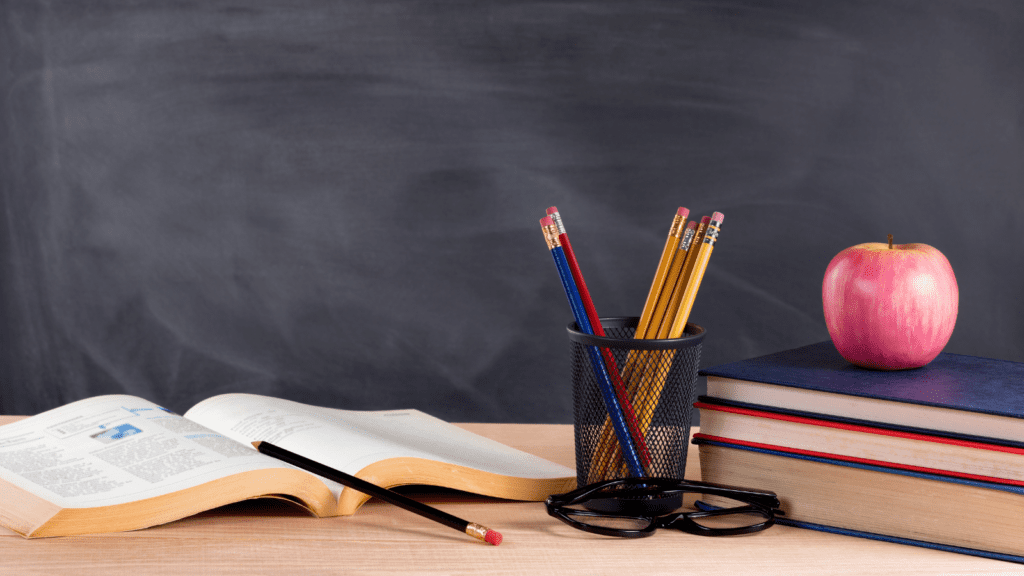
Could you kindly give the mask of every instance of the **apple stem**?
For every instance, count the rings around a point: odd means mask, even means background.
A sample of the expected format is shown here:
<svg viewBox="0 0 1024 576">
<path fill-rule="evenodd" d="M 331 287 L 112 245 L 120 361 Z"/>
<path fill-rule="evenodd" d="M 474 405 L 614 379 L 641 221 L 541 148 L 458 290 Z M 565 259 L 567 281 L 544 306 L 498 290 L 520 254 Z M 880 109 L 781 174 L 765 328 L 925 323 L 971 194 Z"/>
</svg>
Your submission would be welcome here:
<svg viewBox="0 0 1024 576">
<path fill-rule="evenodd" d="M 888 234 L 888 249 L 892 249 L 893 247 L 893 236 L 892 234 Z"/>
</svg>

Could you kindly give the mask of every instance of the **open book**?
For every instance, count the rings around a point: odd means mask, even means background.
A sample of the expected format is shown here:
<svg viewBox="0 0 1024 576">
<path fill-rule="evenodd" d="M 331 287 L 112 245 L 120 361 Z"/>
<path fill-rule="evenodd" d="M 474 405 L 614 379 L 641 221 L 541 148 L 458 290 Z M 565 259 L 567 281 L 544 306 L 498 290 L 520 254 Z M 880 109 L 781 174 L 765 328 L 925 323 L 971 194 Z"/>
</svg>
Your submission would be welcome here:
<svg viewBox="0 0 1024 576">
<path fill-rule="evenodd" d="M 283 498 L 298 503 L 320 517 L 352 514 L 370 497 L 257 452 L 250 442 L 267 441 L 383 487 L 414 484 L 438 486 L 499 498 L 536 501 L 574 487 L 575 471 L 482 437 L 415 410 L 360 412 L 310 406 L 286 400 L 247 394 L 225 394 L 205 400 L 180 416 L 138 397 L 123 395 L 100 396 L 76 402 L 0 427 L 0 524 L 28 538 L 133 530 L 169 522 L 230 503 L 261 497 Z"/>
</svg>

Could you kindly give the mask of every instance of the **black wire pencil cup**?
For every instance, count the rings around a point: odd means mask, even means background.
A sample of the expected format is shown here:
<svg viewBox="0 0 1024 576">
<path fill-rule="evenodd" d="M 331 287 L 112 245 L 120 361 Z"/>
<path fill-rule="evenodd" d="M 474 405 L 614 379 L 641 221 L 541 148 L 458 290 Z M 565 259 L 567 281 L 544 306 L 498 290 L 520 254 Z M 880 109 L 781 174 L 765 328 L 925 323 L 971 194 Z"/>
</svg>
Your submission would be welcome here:
<svg viewBox="0 0 1024 576">
<path fill-rule="evenodd" d="M 774 524 L 780 505 L 775 493 L 684 480 L 691 424 L 691 417 L 704 328 L 688 323 L 682 338 L 655 340 L 633 339 L 638 317 L 601 319 L 607 335 L 599 337 L 581 333 L 573 323 L 567 327 L 571 350 L 574 409 L 574 431 L 578 490 L 549 498 L 546 503 L 549 514 L 578 529 L 602 535 L 635 538 L 649 536 L 662 527 L 708 536 L 729 536 L 761 531 Z M 621 380 L 625 383 L 626 398 L 637 415 L 633 440 L 643 456 L 644 477 L 631 474 L 612 429 L 587 350 L 588 346 L 597 346 L 622 368 Z M 679 512 L 686 494 L 701 494 L 697 511 Z"/>
</svg>

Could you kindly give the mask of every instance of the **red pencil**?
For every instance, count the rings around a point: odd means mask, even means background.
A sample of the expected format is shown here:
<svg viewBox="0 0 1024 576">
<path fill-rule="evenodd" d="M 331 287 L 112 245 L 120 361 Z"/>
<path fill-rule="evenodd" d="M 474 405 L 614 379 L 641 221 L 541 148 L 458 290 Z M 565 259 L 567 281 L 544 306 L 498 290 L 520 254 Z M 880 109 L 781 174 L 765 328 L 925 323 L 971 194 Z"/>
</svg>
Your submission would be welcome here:
<svg viewBox="0 0 1024 576">
<path fill-rule="evenodd" d="M 557 207 L 551 205 L 546 212 L 552 219 L 558 229 L 560 242 L 588 318 L 595 335 L 601 337 L 607 337 L 602 326 L 579 267 Z M 611 352 L 606 348 L 600 348 L 617 397 L 641 460 L 645 467 L 650 465 L 651 461 L 650 454 L 624 384 L 621 379 L 617 364 Z"/>
</svg>

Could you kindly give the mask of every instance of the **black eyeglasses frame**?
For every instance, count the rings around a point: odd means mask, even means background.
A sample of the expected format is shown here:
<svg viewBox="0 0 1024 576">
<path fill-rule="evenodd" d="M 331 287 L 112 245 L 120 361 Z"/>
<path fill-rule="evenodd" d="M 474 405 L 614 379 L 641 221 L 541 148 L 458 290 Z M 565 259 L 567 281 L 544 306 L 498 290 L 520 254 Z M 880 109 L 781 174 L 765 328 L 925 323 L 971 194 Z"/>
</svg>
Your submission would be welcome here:
<svg viewBox="0 0 1024 576">
<path fill-rule="evenodd" d="M 689 481 L 671 478 L 646 477 L 607 480 L 579 488 L 565 494 L 550 496 L 545 503 L 548 514 L 580 530 L 601 535 L 629 538 L 638 538 L 650 536 L 659 528 L 677 529 L 687 533 L 705 536 L 725 536 L 747 534 L 761 531 L 773 525 L 776 516 L 784 514 L 777 496 L 774 492 L 736 487 L 697 481 Z M 646 515 L 617 514 L 574 509 L 569 514 L 563 509 L 575 505 L 585 505 L 589 500 L 615 498 L 639 499 L 646 497 L 661 497 L 685 494 L 696 493 L 725 497 L 744 503 L 744 506 L 728 508 L 701 507 L 695 511 L 674 513 L 660 516 Z M 765 521 L 748 526 L 725 528 L 712 528 L 699 524 L 695 519 L 745 513 L 761 515 Z M 623 529 L 603 527 L 578 521 L 573 516 L 643 521 L 648 524 L 642 529 Z"/>
</svg>

